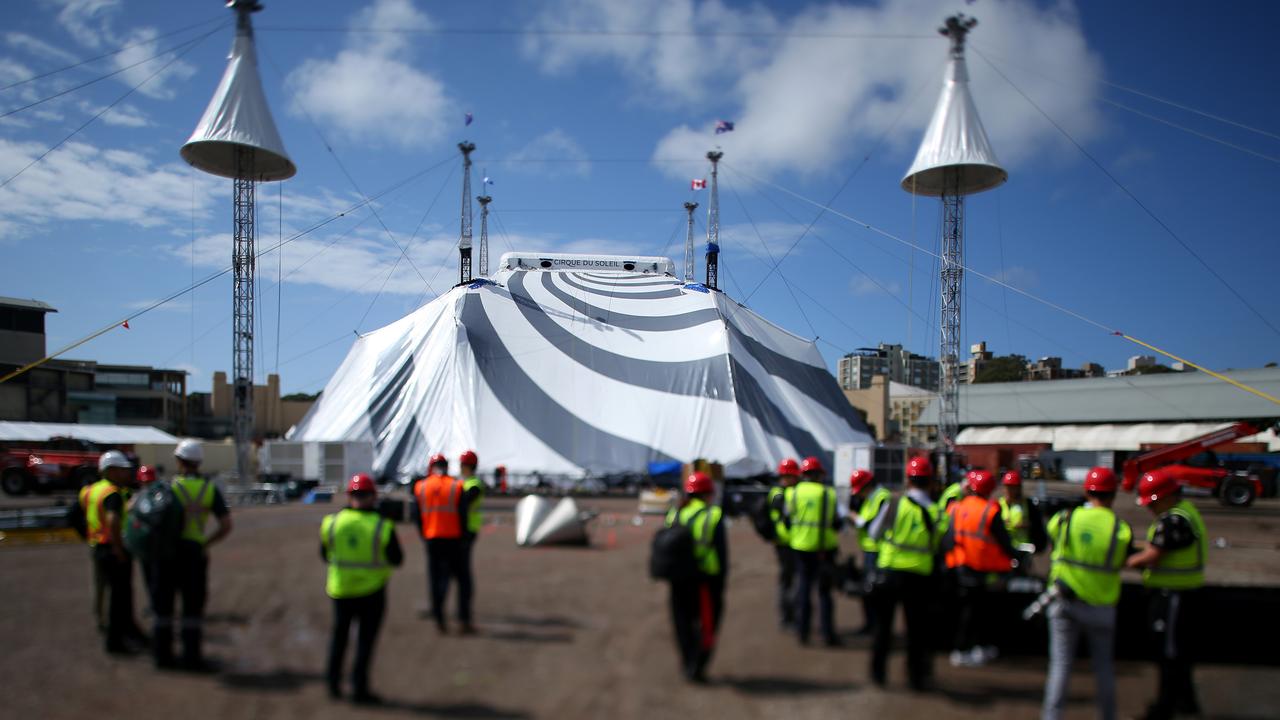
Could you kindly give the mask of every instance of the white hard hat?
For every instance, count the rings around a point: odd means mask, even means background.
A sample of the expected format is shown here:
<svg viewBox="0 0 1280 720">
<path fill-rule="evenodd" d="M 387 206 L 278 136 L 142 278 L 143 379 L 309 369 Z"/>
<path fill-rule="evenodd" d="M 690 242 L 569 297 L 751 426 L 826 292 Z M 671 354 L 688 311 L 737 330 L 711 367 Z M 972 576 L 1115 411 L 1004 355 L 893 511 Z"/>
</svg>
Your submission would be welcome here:
<svg viewBox="0 0 1280 720">
<path fill-rule="evenodd" d="M 201 443 L 197 440 L 191 439 L 183 439 L 178 444 L 174 452 L 175 457 L 197 465 L 203 461 L 203 452 Z"/>
<path fill-rule="evenodd" d="M 110 450 L 105 452 L 99 457 L 98 464 L 99 471 L 104 471 L 108 468 L 116 467 L 119 468 L 131 468 L 132 465 L 126 456 L 121 452 L 117 450 Z"/>
</svg>

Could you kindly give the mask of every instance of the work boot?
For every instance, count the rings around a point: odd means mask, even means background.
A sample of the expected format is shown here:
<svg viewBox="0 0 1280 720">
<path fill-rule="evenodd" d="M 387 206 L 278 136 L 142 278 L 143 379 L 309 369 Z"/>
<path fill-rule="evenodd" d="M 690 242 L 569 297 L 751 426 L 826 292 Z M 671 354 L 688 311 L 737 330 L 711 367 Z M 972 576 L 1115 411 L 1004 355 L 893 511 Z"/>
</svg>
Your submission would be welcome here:
<svg viewBox="0 0 1280 720">
<path fill-rule="evenodd" d="M 352 698 L 352 702 L 358 705 L 380 705 L 384 703 L 381 697 L 366 689 L 354 691 Z"/>
<path fill-rule="evenodd" d="M 460 629 L 460 634 L 464 636 L 473 636 L 478 633 L 477 629 L 472 623 L 466 622 L 468 623 L 463 623 Z"/>
</svg>

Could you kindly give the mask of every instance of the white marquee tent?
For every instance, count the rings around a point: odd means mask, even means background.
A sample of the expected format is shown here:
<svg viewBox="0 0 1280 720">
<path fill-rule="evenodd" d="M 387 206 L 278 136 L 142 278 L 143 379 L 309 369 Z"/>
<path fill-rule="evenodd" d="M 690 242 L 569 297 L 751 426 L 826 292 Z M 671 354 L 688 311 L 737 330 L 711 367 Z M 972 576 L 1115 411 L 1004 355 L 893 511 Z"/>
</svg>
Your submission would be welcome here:
<svg viewBox="0 0 1280 720">
<path fill-rule="evenodd" d="M 769 471 L 782 456 L 831 455 L 838 444 L 872 442 L 865 427 L 836 385 L 814 343 L 786 332 L 720 293 L 673 278 L 669 259 L 507 253 L 492 277 L 456 287 L 401 319 L 358 339 L 310 412 L 289 434 L 292 441 L 372 440 L 377 474 L 422 471 L 431 453 L 443 452 L 454 462 L 463 449 L 476 449 L 484 470 L 503 464 L 511 473 L 595 474 L 644 471 L 648 463 L 703 458 L 724 464 L 728 474 L 738 476 Z"/>
</svg>

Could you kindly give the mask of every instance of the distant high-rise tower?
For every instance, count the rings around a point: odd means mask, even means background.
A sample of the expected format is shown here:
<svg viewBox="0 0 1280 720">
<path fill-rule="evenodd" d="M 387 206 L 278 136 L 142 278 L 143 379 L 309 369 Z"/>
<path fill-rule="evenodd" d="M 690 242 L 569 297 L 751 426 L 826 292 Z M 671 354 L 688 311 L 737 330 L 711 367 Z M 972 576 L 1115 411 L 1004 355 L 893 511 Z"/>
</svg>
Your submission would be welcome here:
<svg viewBox="0 0 1280 720">
<path fill-rule="evenodd" d="M 939 32 L 951 40 L 945 85 L 914 161 L 901 183 L 902 189 L 917 195 L 942 197 L 942 227 L 940 359 L 942 366 L 939 438 L 947 451 L 954 448 L 959 422 L 959 367 L 963 266 L 964 196 L 999 186 L 1007 180 L 1007 173 L 997 162 L 968 89 L 968 76 L 964 56 L 965 37 L 978 21 L 960 14 L 948 18 Z"/>
<path fill-rule="evenodd" d="M 481 229 L 480 233 L 479 272 L 480 277 L 487 278 L 489 274 L 487 218 L 489 213 L 488 207 L 493 198 L 486 194 L 477 197 L 476 200 L 481 204 Z"/>
<path fill-rule="evenodd" d="M 723 151 L 709 151 L 706 156 L 712 163 L 708 213 L 708 219 L 706 257 L 706 287 L 713 289 L 718 289 L 718 256 L 720 251 L 719 242 L 718 170 L 718 163 L 723 156 Z"/>
<path fill-rule="evenodd" d="M 238 480 L 245 483 L 253 480 L 251 457 L 254 426 L 253 388 L 254 282 L 256 261 L 255 183 L 291 178 L 297 170 L 285 150 L 267 104 L 258 70 L 250 15 L 264 8 L 257 0 L 231 0 L 226 4 L 237 14 L 236 33 L 228 64 L 212 99 L 188 141 L 181 147 L 181 155 L 191 166 L 210 174 L 233 179 L 233 431 L 236 449 Z"/>
<path fill-rule="evenodd" d="M 457 145 L 463 156 L 464 163 L 461 216 L 461 224 L 459 245 L 460 261 L 460 284 L 470 282 L 472 278 L 472 210 L 470 190 L 470 176 L 471 162 L 470 155 L 476 147 L 473 143 L 465 141 Z"/>
<path fill-rule="evenodd" d="M 694 239 L 694 218 L 693 214 L 699 204 L 692 202 L 685 202 L 684 207 L 688 215 L 687 224 L 687 234 L 684 263 L 684 282 L 689 283 L 694 282 L 695 266 Z"/>
</svg>

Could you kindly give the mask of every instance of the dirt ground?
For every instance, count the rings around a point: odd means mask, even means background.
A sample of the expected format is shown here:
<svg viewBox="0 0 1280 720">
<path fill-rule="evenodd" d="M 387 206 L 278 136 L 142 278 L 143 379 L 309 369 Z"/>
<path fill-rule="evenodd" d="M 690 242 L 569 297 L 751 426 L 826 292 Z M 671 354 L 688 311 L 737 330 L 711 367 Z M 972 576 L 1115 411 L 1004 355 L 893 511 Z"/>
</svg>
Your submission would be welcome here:
<svg viewBox="0 0 1280 720">
<path fill-rule="evenodd" d="M 581 500 L 582 508 L 599 510 L 589 548 L 520 549 L 514 545 L 510 499 L 494 499 L 476 555 L 478 637 L 437 636 L 432 623 L 418 617 L 426 592 L 423 550 L 409 525 L 398 528 L 408 558 L 391 583 L 388 613 L 376 655 L 374 687 L 389 704 L 368 710 L 328 700 L 322 678 L 331 610 L 323 591 L 325 569 L 317 554 L 318 522 L 334 505 L 236 508 L 233 537 L 213 550 L 207 646 L 222 669 L 209 677 L 156 672 L 144 658 L 113 659 L 103 653 L 90 616 L 90 566 L 85 546 L 66 543 L 23 545 L 0 541 L 0 710 L 9 718 L 159 717 L 178 718 L 306 718 L 414 715 L 472 718 L 654 718 L 673 717 L 822 718 L 847 715 L 894 717 L 1025 718 L 1037 716 L 1045 670 L 1044 658 L 1008 659 L 983 669 L 954 669 L 938 658 L 939 690 L 923 696 L 906 693 L 901 655 L 892 659 L 889 688 L 882 691 L 868 685 L 868 642 L 851 634 L 863 618 L 856 600 L 837 598 L 837 624 L 847 637 L 844 649 L 803 648 L 777 627 L 773 610 L 775 562 L 771 551 L 744 521 L 730 529 L 732 568 L 721 641 L 706 687 L 688 686 L 679 679 L 664 586 L 647 579 L 645 565 L 655 517 L 633 526 L 635 500 Z M 1208 500 L 1201 502 L 1211 534 L 1226 541 L 1211 551 L 1210 582 L 1280 585 L 1280 568 L 1274 560 L 1280 522 L 1280 501 L 1266 501 L 1247 511 L 1220 509 Z M 1207 717 L 1268 719 L 1280 709 L 1280 667 L 1201 666 L 1196 673 Z M 1144 663 L 1120 663 L 1120 716 L 1137 714 L 1151 697 L 1155 671 Z M 1091 675 L 1081 662 L 1071 687 L 1071 717 L 1093 717 Z M 1142 511 L 1126 509 L 1139 534 L 1147 527 Z M 147 602 L 138 582 L 139 613 Z"/>
</svg>

